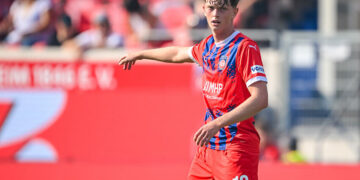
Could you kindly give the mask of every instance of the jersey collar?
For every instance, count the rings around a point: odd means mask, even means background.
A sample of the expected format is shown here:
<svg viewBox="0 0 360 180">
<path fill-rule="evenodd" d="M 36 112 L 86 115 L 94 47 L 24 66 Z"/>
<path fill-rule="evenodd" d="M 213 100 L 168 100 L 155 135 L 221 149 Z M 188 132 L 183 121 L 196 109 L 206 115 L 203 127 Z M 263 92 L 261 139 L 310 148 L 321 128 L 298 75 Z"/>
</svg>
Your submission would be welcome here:
<svg viewBox="0 0 360 180">
<path fill-rule="evenodd" d="M 240 32 L 235 30 L 231 35 L 224 40 L 216 43 L 215 44 L 216 47 L 220 47 L 224 46 L 231 41 L 234 37 L 240 33 Z"/>
</svg>

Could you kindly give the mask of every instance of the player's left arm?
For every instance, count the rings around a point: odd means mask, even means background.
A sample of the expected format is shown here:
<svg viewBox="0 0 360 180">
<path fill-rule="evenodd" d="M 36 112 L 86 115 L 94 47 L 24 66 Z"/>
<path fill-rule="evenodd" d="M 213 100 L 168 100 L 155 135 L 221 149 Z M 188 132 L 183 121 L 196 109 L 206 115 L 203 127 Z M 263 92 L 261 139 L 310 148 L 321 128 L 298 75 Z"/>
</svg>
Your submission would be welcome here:
<svg viewBox="0 0 360 180">
<path fill-rule="evenodd" d="M 202 146 L 208 144 L 211 138 L 222 128 L 230 125 L 247 119 L 254 116 L 257 113 L 268 106 L 268 97 L 267 86 L 266 82 L 262 81 L 258 81 L 250 85 L 248 89 L 250 93 L 250 97 L 233 110 L 216 119 L 213 121 L 211 121 L 203 126 L 196 132 L 194 136 L 194 140 L 196 144 Z"/>
</svg>

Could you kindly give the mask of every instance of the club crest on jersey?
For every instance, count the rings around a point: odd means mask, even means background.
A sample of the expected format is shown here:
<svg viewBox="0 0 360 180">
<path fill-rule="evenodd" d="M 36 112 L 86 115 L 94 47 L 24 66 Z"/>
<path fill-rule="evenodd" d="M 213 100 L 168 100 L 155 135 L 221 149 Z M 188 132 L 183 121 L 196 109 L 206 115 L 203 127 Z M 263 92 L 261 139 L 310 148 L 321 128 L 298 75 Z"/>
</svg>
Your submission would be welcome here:
<svg viewBox="0 0 360 180">
<path fill-rule="evenodd" d="M 227 60 L 228 59 L 227 56 L 220 56 L 219 63 L 219 70 L 221 70 L 225 69 Z"/>
</svg>

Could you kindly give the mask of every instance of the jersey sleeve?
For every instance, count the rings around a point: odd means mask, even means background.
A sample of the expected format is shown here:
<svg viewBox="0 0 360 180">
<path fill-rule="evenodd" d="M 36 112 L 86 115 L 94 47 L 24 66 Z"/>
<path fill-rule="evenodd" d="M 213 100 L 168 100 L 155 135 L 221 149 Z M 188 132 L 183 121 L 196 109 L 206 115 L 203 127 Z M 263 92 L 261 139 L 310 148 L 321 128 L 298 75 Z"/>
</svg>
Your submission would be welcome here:
<svg viewBox="0 0 360 180">
<path fill-rule="evenodd" d="M 188 54 L 191 59 L 200 66 L 202 66 L 203 62 L 202 57 L 202 55 L 205 49 L 207 41 L 209 40 L 210 36 L 205 39 L 203 39 L 200 43 L 196 44 L 188 49 Z"/>
<path fill-rule="evenodd" d="M 236 61 L 238 62 L 238 70 L 247 86 L 249 86 L 254 83 L 260 81 L 268 82 L 267 81 L 267 80 L 262 61 L 261 59 L 260 50 L 256 42 L 252 41 L 248 40 L 250 41 L 245 41 L 239 48 L 239 49 Z"/>
</svg>

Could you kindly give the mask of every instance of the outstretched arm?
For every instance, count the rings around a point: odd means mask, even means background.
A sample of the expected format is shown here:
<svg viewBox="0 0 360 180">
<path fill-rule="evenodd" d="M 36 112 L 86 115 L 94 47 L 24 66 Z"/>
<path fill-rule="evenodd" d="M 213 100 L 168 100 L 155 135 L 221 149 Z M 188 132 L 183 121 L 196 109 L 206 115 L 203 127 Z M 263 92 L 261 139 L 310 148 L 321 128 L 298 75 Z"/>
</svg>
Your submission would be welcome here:
<svg viewBox="0 0 360 180">
<path fill-rule="evenodd" d="M 122 57 L 121 58 L 118 63 L 120 65 L 124 65 L 124 69 L 126 70 L 126 69 L 130 70 L 132 65 L 134 65 L 137 60 L 147 59 L 152 60 L 163 62 L 172 63 L 176 63 L 193 62 L 190 58 L 187 51 L 188 51 L 189 47 L 164 47 L 166 48 L 162 48 L 146 50 L 130 53 Z"/>
<path fill-rule="evenodd" d="M 220 129 L 224 127 L 247 119 L 253 116 L 257 113 L 268 106 L 268 95 L 267 91 L 266 82 L 259 81 L 253 84 L 248 87 L 251 96 L 236 108 L 220 117 L 210 122 L 203 126 L 196 132 L 194 136 L 194 140 L 196 144 L 202 146 L 208 144 L 210 140 Z"/>
</svg>

